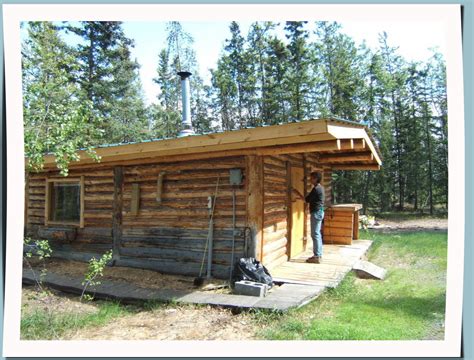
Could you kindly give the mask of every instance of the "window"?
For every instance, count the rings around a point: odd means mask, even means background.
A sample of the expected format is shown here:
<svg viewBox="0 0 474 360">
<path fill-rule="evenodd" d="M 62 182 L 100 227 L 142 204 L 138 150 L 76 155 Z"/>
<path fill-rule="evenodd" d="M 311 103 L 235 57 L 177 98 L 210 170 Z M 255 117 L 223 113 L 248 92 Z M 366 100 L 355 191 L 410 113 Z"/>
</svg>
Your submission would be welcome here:
<svg viewBox="0 0 474 360">
<path fill-rule="evenodd" d="M 82 177 L 75 179 L 48 179 L 46 186 L 46 214 L 45 225 L 52 224 L 64 224 L 77 225 L 83 228 L 84 198 L 84 179 Z"/>
</svg>

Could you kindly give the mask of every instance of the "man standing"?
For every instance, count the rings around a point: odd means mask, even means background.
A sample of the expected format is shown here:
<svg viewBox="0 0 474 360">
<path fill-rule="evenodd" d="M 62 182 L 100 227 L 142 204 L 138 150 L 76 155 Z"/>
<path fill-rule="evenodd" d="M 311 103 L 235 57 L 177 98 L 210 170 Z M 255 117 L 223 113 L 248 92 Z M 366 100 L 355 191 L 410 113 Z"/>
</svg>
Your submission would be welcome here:
<svg viewBox="0 0 474 360">
<path fill-rule="evenodd" d="M 320 264 L 322 257 L 322 246 L 321 225 L 324 218 L 324 189 L 320 183 L 323 175 L 319 172 L 312 172 L 310 175 L 310 180 L 313 187 L 310 193 L 305 197 L 295 189 L 292 190 L 299 198 L 309 204 L 310 212 L 311 234 L 313 241 L 313 249 L 314 255 L 306 260 L 306 262 Z"/>
</svg>

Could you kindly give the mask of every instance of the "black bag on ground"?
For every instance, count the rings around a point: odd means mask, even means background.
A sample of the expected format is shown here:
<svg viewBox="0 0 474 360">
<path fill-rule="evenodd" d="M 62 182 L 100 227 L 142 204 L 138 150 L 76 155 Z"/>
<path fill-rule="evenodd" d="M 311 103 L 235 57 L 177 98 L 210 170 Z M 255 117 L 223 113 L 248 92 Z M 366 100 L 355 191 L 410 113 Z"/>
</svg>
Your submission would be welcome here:
<svg viewBox="0 0 474 360">
<path fill-rule="evenodd" d="M 232 286 L 238 281 L 246 280 L 249 281 L 266 284 L 270 287 L 274 286 L 272 277 L 267 269 L 258 261 L 254 258 L 241 258 L 235 265 L 233 272 L 232 281 Z"/>
</svg>

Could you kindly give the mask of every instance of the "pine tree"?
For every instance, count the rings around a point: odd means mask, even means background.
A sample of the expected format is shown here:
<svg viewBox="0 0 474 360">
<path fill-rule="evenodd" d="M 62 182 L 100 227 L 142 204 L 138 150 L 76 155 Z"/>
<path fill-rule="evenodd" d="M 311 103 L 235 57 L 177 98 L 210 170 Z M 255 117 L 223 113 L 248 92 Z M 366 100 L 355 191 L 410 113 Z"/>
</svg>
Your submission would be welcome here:
<svg viewBox="0 0 474 360">
<path fill-rule="evenodd" d="M 239 24 L 233 20 L 229 27 L 231 34 L 231 39 L 226 40 L 224 48 L 225 51 L 228 55 L 230 61 L 228 63 L 230 67 L 229 69 L 230 75 L 236 87 L 236 103 L 237 117 L 236 121 L 239 128 L 243 128 L 245 126 L 246 122 L 244 114 L 244 104 L 245 100 L 244 87 L 244 79 L 247 74 L 247 65 L 245 61 L 244 45 L 245 40 L 241 34 Z"/>
<path fill-rule="evenodd" d="M 268 107 L 272 100 L 269 91 L 268 76 L 266 66 L 268 62 L 267 55 L 269 48 L 269 34 L 275 27 L 274 23 L 266 21 L 267 22 L 256 22 L 251 25 L 248 36 L 248 51 L 247 60 L 248 64 L 254 64 L 248 66 L 252 71 L 246 74 L 246 81 L 251 95 L 253 92 L 253 99 L 255 100 L 250 103 L 257 106 L 253 110 L 251 105 L 251 124 L 254 126 L 260 126 L 264 124 L 268 124 L 271 120 Z"/>
<path fill-rule="evenodd" d="M 82 21 L 78 26 L 67 24 L 65 29 L 76 34 L 82 38 L 77 49 L 77 57 L 81 67 L 76 80 L 85 94 L 85 98 L 90 101 L 100 117 L 105 131 L 103 142 L 107 143 L 129 139 L 139 135 L 135 131 L 133 135 L 124 136 L 123 131 L 117 130 L 127 122 L 129 126 L 134 119 L 138 122 L 129 128 L 143 127 L 145 108 L 141 99 L 137 72 L 140 65 L 130 59 L 130 48 L 134 46 L 133 41 L 125 36 L 121 22 L 99 21 Z M 133 98 L 128 99 L 135 107 L 127 120 L 119 119 L 117 124 L 115 117 L 123 105 L 124 93 Z M 138 118 L 132 117 L 139 114 Z"/>
<path fill-rule="evenodd" d="M 215 88 L 214 105 L 215 110 L 214 112 L 218 117 L 220 121 L 220 125 L 223 130 L 231 130 L 236 128 L 238 124 L 236 116 L 237 88 L 232 76 L 232 69 L 229 56 L 223 56 L 218 60 L 217 69 L 211 71 L 211 79 L 214 90 Z"/>
<path fill-rule="evenodd" d="M 136 60 L 132 62 L 129 47 L 123 46 L 120 49 L 120 57 L 114 60 L 113 65 L 114 82 L 112 84 L 111 93 L 116 94 L 113 100 L 114 105 L 111 111 L 111 118 L 109 132 L 107 135 L 107 140 L 112 143 L 133 142 L 142 140 L 148 136 L 148 123 L 142 87 L 138 72 L 139 65 Z"/>
<path fill-rule="evenodd" d="M 266 79 L 265 100 L 265 121 L 269 124 L 274 124 L 283 123 L 288 121 L 288 114 L 290 110 L 290 98 L 286 87 L 284 83 L 287 76 L 289 52 L 284 42 L 276 37 L 274 35 L 268 42 L 265 67 Z"/>
<path fill-rule="evenodd" d="M 406 82 L 407 74 L 404 70 L 403 59 L 396 54 L 396 49 L 388 45 L 388 35 L 384 32 L 379 38 L 381 55 L 384 63 L 385 77 L 386 82 L 385 86 L 389 95 L 389 99 L 391 107 L 391 117 L 393 121 L 395 154 L 397 165 L 396 172 L 396 176 L 398 188 L 398 209 L 404 211 L 406 179 L 407 173 L 405 167 L 407 163 L 404 158 L 406 152 L 404 148 L 406 133 L 406 129 L 404 95 L 405 90 L 404 86 Z"/>
<path fill-rule="evenodd" d="M 312 85 L 310 70 L 310 55 L 307 43 L 309 35 L 308 31 L 303 27 L 308 21 L 287 21 L 285 26 L 286 36 L 289 41 L 288 46 L 289 55 L 288 64 L 289 66 L 286 78 L 285 84 L 289 90 L 290 94 L 290 100 L 291 108 L 289 116 L 291 121 L 300 121 L 306 118 L 308 106 L 308 95 Z"/>
</svg>

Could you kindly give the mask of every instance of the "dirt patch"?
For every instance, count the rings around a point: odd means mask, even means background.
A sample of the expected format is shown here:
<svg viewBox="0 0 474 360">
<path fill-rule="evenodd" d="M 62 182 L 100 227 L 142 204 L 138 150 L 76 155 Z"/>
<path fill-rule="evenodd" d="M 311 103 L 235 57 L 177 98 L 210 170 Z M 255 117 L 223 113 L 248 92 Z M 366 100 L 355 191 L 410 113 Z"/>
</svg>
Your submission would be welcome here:
<svg viewBox="0 0 474 360">
<path fill-rule="evenodd" d="M 256 331 L 262 327 L 252 322 L 251 314 L 244 312 L 233 316 L 231 309 L 216 308 L 208 306 L 164 305 L 154 310 L 144 310 L 138 307 L 133 307 L 132 313 L 112 320 L 106 325 L 93 327 L 89 326 L 79 329 L 70 330 L 60 336 L 61 340 L 197 340 L 247 340 L 256 338 Z M 84 315 L 99 312 L 101 302 L 81 303 L 78 297 L 66 294 L 47 288 L 45 292 L 41 293 L 32 286 L 22 288 L 22 317 L 36 311 L 41 311 L 56 315 L 71 313 L 79 315 Z"/>
<path fill-rule="evenodd" d="M 255 338 L 256 326 L 252 324 L 248 314 L 232 315 L 231 311 L 227 309 L 214 308 L 208 307 L 179 306 L 162 308 L 151 311 L 145 311 L 115 319 L 109 325 L 72 331 L 64 335 L 63 339 L 78 340 L 247 340 Z"/>
<path fill-rule="evenodd" d="M 124 283 L 132 283 L 137 286 L 145 288 L 158 289 L 195 290 L 197 290 L 193 283 L 194 277 L 164 274 L 155 271 L 125 267 L 113 266 L 104 268 L 104 275 L 101 279 L 109 280 Z M 50 259 L 46 266 L 49 271 L 65 275 L 83 278 L 88 268 L 88 263 L 76 261 L 57 259 Z M 222 284 L 222 281 L 217 280 L 213 281 L 218 284 Z M 214 291 L 224 292 L 228 290 L 220 289 Z"/>
<path fill-rule="evenodd" d="M 47 288 L 42 292 L 37 291 L 33 285 L 28 287 L 23 287 L 22 292 L 22 315 L 27 315 L 37 311 L 42 311 L 57 314 L 71 313 L 78 314 L 88 314 L 95 313 L 99 311 L 98 307 L 94 304 L 86 303 L 81 303 L 76 295 L 71 295 Z"/>
<path fill-rule="evenodd" d="M 419 218 L 421 219 L 405 220 L 390 220 L 380 219 L 376 221 L 380 224 L 369 228 L 372 230 L 379 230 L 383 232 L 398 231 L 421 231 L 425 230 L 434 231 L 446 231 L 448 226 L 448 219 L 430 218 Z"/>
</svg>

